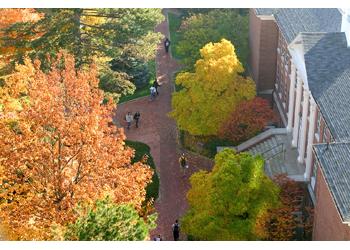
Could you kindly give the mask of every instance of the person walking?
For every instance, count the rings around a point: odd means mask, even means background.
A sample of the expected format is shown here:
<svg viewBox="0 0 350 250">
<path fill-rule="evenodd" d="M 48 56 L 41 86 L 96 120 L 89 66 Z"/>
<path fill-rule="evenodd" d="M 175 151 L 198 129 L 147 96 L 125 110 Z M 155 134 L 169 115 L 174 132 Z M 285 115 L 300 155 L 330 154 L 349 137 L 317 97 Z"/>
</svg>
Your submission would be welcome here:
<svg viewBox="0 0 350 250">
<path fill-rule="evenodd" d="M 155 88 L 157 96 L 158 94 L 159 96 L 158 87 L 160 87 L 159 82 L 158 84 L 157 78 L 156 78 L 153 83 L 153 87 Z"/>
<path fill-rule="evenodd" d="M 155 99 L 156 91 L 155 87 L 153 85 L 150 89 L 150 100 L 153 101 Z"/>
<path fill-rule="evenodd" d="M 170 41 L 166 36 L 165 42 L 164 40 L 164 45 L 166 53 L 168 53 L 171 41 L 170 43 Z"/>
<path fill-rule="evenodd" d="M 125 119 L 127 123 L 127 128 L 129 131 L 131 124 L 132 120 L 133 122 L 133 117 L 131 112 L 128 112 L 125 118 Z"/>
<path fill-rule="evenodd" d="M 154 237 L 154 241 L 162 241 L 161 235 L 159 234 L 158 236 Z"/>
<path fill-rule="evenodd" d="M 134 118 L 135 122 L 136 128 L 138 128 L 138 125 L 140 117 L 140 113 L 137 111 L 134 115 L 133 120 Z"/>
<path fill-rule="evenodd" d="M 179 161 L 180 167 L 183 173 L 183 176 L 185 176 L 186 172 L 187 167 L 188 169 L 188 164 L 187 159 L 184 153 L 183 152 L 179 159 Z"/>
<path fill-rule="evenodd" d="M 177 219 L 176 221 L 175 219 L 175 223 L 172 225 L 172 229 L 174 240 L 174 241 L 178 241 L 179 240 L 180 230 L 180 226 Z"/>
</svg>

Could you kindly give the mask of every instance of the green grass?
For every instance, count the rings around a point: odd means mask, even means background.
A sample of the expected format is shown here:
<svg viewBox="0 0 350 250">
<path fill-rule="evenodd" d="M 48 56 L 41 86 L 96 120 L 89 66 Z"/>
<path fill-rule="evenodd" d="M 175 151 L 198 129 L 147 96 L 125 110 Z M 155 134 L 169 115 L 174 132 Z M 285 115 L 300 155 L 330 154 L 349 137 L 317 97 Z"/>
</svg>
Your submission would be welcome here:
<svg viewBox="0 0 350 250">
<path fill-rule="evenodd" d="M 135 155 L 132 161 L 132 163 L 137 162 L 141 160 L 144 154 L 147 154 L 149 157 L 147 163 L 154 171 L 154 172 L 151 183 L 149 183 L 146 189 L 146 198 L 148 199 L 153 197 L 155 201 L 158 197 L 159 191 L 159 178 L 155 170 L 155 164 L 151 154 L 150 153 L 150 147 L 146 144 L 140 142 L 127 140 L 126 139 L 125 144 L 128 146 L 134 149 L 135 149 Z"/>
<path fill-rule="evenodd" d="M 180 59 L 181 58 L 176 52 L 176 48 L 180 39 L 180 38 L 178 30 L 180 26 L 182 21 L 182 17 L 170 12 L 168 14 L 169 28 L 170 38 L 169 38 L 171 42 L 171 46 L 170 46 L 172 57 L 176 59 Z"/>
<path fill-rule="evenodd" d="M 154 80 L 156 76 L 156 65 L 155 60 L 152 60 L 147 63 L 148 65 L 149 70 L 150 78 L 149 84 L 144 86 L 140 88 L 137 88 L 133 94 L 129 95 L 121 96 L 118 103 L 122 103 L 125 102 L 138 98 L 145 96 L 147 96 L 150 94 L 150 90 L 149 90 L 152 85 Z"/>
</svg>

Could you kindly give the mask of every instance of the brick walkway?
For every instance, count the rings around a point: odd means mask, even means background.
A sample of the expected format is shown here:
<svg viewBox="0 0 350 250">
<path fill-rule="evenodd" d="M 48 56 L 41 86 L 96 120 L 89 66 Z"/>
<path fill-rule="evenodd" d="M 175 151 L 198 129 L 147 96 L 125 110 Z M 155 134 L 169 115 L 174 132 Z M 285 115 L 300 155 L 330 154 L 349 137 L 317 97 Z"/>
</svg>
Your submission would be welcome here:
<svg viewBox="0 0 350 250">
<path fill-rule="evenodd" d="M 161 86 L 159 91 L 160 95 L 152 102 L 146 97 L 118 105 L 115 119 L 118 125 L 124 127 L 127 139 L 144 142 L 150 146 L 152 155 L 156 164 L 156 168 L 160 178 L 160 194 L 158 199 L 155 204 L 158 215 L 157 228 L 152 232 L 152 236 L 159 234 L 166 240 L 172 240 L 171 226 L 175 220 L 181 217 L 187 209 L 186 193 L 189 188 L 189 183 L 188 178 L 192 173 L 201 169 L 210 169 L 212 166 L 212 161 L 200 156 L 189 155 L 189 161 L 190 169 L 184 178 L 180 172 L 178 164 L 178 159 L 181 152 L 178 147 L 177 140 L 177 131 L 175 121 L 167 116 L 167 113 L 171 111 L 171 95 L 174 89 L 174 85 L 172 81 L 173 73 L 180 68 L 175 60 L 170 57 L 170 54 L 166 54 L 162 42 L 158 47 L 156 58 L 157 70 L 157 75 Z M 139 128 L 135 128 L 134 123 L 130 130 L 127 130 L 124 120 L 125 114 L 129 111 L 133 113 L 137 111 L 141 113 Z M 160 32 L 168 37 L 168 22 L 164 21 L 156 27 L 156 31 Z M 182 234 L 181 239 L 186 238 Z"/>
</svg>

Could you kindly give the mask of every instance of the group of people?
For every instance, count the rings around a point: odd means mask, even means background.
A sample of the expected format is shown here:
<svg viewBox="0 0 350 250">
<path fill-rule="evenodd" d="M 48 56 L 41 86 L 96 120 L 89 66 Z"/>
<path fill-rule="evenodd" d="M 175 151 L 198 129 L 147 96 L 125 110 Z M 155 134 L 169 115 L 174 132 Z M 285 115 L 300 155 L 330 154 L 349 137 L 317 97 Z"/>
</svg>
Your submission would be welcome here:
<svg viewBox="0 0 350 250">
<path fill-rule="evenodd" d="M 136 111 L 134 115 L 130 112 L 127 113 L 125 119 L 127 123 L 127 129 L 129 130 L 131 126 L 131 124 L 135 119 L 135 124 L 137 129 L 138 128 L 140 117 L 140 112 Z"/>
<path fill-rule="evenodd" d="M 156 97 L 157 96 L 159 95 L 158 89 L 160 86 L 160 84 L 159 84 L 157 79 L 155 79 L 152 86 L 150 88 L 150 100 L 153 101 Z M 170 41 L 167 37 L 164 42 L 165 52 L 167 53 L 169 52 L 170 42 Z"/>
<path fill-rule="evenodd" d="M 157 97 L 155 96 L 159 95 L 158 89 L 160 86 L 160 84 L 159 84 L 157 79 L 155 79 L 152 86 L 150 88 L 150 100 L 152 101 Z"/>
</svg>

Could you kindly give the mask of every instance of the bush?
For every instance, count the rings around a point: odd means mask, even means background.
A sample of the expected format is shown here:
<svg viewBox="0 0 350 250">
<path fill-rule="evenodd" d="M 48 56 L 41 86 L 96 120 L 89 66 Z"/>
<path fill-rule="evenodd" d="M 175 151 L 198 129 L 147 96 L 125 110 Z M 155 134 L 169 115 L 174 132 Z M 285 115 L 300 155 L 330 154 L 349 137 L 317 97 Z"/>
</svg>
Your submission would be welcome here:
<svg viewBox="0 0 350 250">
<path fill-rule="evenodd" d="M 230 140 L 237 143 L 244 141 L 254 136 L 263 130 L 267 123 L 276 119 L 272 109 L 271 109 L 267 100 L 257 97 L 251 100 L 241 102 L 232 113 L 226 122 L 224 122 L 219 131 L 219 137 L 221 138 Z"/>
</svg>

